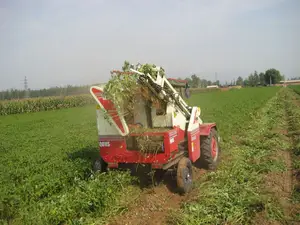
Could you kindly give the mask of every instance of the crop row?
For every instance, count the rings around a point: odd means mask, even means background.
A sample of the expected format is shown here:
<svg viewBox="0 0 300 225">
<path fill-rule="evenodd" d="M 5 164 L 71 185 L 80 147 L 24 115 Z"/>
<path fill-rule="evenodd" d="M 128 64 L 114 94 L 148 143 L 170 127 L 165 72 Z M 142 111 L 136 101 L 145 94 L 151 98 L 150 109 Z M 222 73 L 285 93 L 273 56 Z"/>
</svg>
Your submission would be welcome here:
<svg viewBox="0 0 300 225">
<path fill-rule="evenodd" d="M 56 109 L 76 107 L 83 106 L 89 104 L 95 103 L 94 99 L 89 95 L 75 95 L 77 96 L 54 97 L 36 98 L 17 100 L 4 101 L 0 101 L 0 115 L 5 115 L 25 113 L 54 110 Z"/>
<path fill-rule="evenodd" d="M 295 216 L 298 221 L 300 221 L 300 107 L 299 109 L 300 101 L 300 86 L 295 86 L 292 88 L 297 94 L 296 94 L 292 92 L 287 92 L 285 98 L 290 100 L 286 102 L 285 108 L 288 114 L 289 132 L 292 138 L 294 147 L 291 149 L 293 149 L 292 154 L 294 174 L 296 178 L 295 181 L 293 192 L 292 200 L 294 204 L 294 208 Z"/>
<path fill-rule="evenodd" d="M 296 93 L 300 94 L 300 85 L 297 85 L 293 86 L 288 86 L 296 92 Z"/>
<path fill-rule="evenodd" d="M 125 198 L 130 200 L 138 195 L 140 189 L 131 185 L 132 179 L 128 174 L 119 172 L 104 174 L 94 174 L 90 171 L 92 162 L 99 154 L 97 139 L 95 111 L 93 106 L 86 106 L 63 110 L 58 110 L 51 112 L 43 112 L 36 114 L 11 115 L 0 121 L 0 139 L 2 143 L 0 147 L 0 178 L 1 182 L 0 189 L 0 222 L 8 221 L 17 224 L 101 224 L 105 222 L 107 216 L 115 215 L 124 209 Z M 225 144 L 231 141 L 232 137 L 242 131 L 245 123 L 254 120 L 252 114 L 263 106 L 267 100 L 277 92 L 278 88 L 253 88 L 224 92 L 215 92 L 195 94 L 188 100 L 191 105 L 200 105 L 202 112 L 202 117 L 205 122 L 217 122 L 221 137 Z M 132 188 L 135 195 L 128 193 Z M 240 190 L 234 189 L 238 194 Z M 221 208 L 226 206 L 219 204 Z M 228 214 L 228 218 L 234 214 Z M 208 202 L 204 203 L 209 206 Z"/>
<path fill-rule="evenodd" d="M 281 147 L 272 136 L 272 130 L 277 124 L 273 123 L 283 116 L 283 107 L 277 106 L 277 97 L 274 97 L 279 88 L 275 87 L 269 87 L 265 88 L 247 88 L 235 91 L 208 93 L 201 94 L 201 98 L 192 98 L 191 101 L 201 106 L 202 116 L 205 122 L 217 122 L 219 132 L 222 140 L 221 145 L 223 160 L 218 170 L 212 173 L 205 174 L 201 180 L 199 196 L 191 202 L 184 205 L 181 209 L 170 215 L 170 220 L 175 224 L 248 224 L 253 219 L 254 213 L 258 211 L 256 207 L 261 205 L 264 208 L 268 208 L 276 213 L 280 210 L 274 209 L 274 203 L 269 201 L 261 192 L 261 176 L 262 171 L 266 172 L 281 170 L 282 166 L 281 163 L 274 160 L 270 161 L 269 158 L 273 152 L 271 148 Z"/>
<path fill-rule="evenodd" d="M 82 95 L 67 96 L 59 97 L 50 97 L 34 98 L 14 100 L 10 100 L 0 101 L 0 115 L 5 115 L 18 114 L 36 112 L 54 110 L 58 109 L 67 108 L 78 107 L 90 104 L 94 104 L 95 102 L 91 95 L 87 94 Z M 189 91 L 194 94 L 198 93 L 215 91 L 218 89 L 200 89 L 194 88 Z"/>
</svg>

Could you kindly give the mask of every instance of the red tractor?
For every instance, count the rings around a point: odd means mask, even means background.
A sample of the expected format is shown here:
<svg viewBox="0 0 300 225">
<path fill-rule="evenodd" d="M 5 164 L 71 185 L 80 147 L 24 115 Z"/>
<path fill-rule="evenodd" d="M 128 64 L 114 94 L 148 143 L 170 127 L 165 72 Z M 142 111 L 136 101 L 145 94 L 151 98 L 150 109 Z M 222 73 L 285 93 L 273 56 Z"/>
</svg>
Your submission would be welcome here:
<svg viewBox="0 0 300 225">
<path fill-rule="evenodd" d="M 103 89 L 96 86 L 91 86 L 90 91 L 97 103 L 97 124 L 99 140 L 100 159 L 95 162 L 94 166 L 97 170 L 104 171 L 108 168 L 117 168 L 124 164 L 128 165 L 133 164 L 147 164 L 153 169 L 159 171 L 174 170 L 177 175 L 177 187 L 181 193 L 186 193 L 190 191 L 192 187 L 193 175 L 192 165 L 194 164 L 203 166 L 204 168 L 213 169 L 217 166 L 220 152 L 218 131 L 215 123 L 203 123 L 200 117 L 201 112 L 199 107 L 190 107 L 183 99 L 177 88 L 187 87 L 184 81 L 177 81 L 173 79 L 168 79 L 159 73 L 159 67 L 156 77 L 131 69 L 131 73 L 138 76 L 138 82 L 142 87 L 146 87 L 155 98 L 163 103 L 163 108 L 149 107 L 149 101 L 146 103 L 144 98 L 138 95 L 136 96 L 134 110 L 134 117 L 130 124 L 117 110 L 113 102 L 103 96 Z M 140 140 L 145 140 L 143 147 L 148 150 L 146 153 L 141 151 Z"/>
</svg>

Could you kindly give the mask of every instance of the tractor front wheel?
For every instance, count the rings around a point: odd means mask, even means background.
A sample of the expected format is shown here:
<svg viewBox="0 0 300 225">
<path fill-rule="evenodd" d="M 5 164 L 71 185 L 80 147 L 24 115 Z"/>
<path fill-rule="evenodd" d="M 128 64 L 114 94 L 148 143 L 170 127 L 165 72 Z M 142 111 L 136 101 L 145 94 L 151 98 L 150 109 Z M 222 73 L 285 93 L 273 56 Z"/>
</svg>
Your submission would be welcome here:
<svg viewBox="0 0 300 225">
<path fill-rule="evenodd" d="M 188 193 L 192 188 L 193 175 L 192 164 L 189 158 L 185 157 L 184 157 L 179 161 L 177 169 L 177 185 L 180 193 L 183 194 Z"/>
<path fill-rule="evenodd" d="M 201 155 L 198 163 L 203 167 L 210 170 L 215 170 L 218 164 L 220 156 L 220 152 L 219 139 L 217 131 L 215 128 L 212 128 L 210 133 L 209 136 L 201 137 L 200 142 L 200 147 Z"/>
</svg>

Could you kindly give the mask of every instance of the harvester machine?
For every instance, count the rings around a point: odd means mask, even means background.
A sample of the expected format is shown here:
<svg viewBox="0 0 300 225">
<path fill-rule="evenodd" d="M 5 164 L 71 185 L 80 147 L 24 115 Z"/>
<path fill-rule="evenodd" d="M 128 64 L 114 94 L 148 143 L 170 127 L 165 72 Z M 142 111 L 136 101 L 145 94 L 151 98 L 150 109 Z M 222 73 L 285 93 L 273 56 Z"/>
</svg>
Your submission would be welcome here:
<svg viewBox="0 0 300 225">
<path fill-rule="evenodd" d="M 189 106 L 178 89 L 187 85 L 181 81 L 177 82 L 173 79 L 167 79 L 165 75 L 161 74 L 159 68 L 157 68 L 157 73 L 155 77 L 148 73 L 146 74 L 133 69 L 124 76 L 130 76 L 130 74 L 137 76 L 137 82 L 144 90 L 148 90 L 149 94 L 160 103 L 160 107 L 154 107 L 154 103 L 137 94 L 134 102 L 133 117 L 130 121 L 117 110 L 113 102 L 104 96 L 104 89 L 97 86 L 91 86 L 90 92 L 98 104 L 96 109 L 98 134 L 99 140 L 99 159 L 95 161 L 94 166 L 95 170 L 105 171 L 109 168 L 118 168 L 125 164 L 130 165 L 138 164 L 150 166 L 154 170 L 158 172 L 170 170 L 175 172 L 179 192 L 186 193 L 190 191 L 192 187 L 194 174 L 193 170 L 193 166 L 214 170 L 218 164 L 220 152 L 218 131 L 215 123 L 203 123 L 200 117 L 201 113 L 200 107 L 194 106 Z"/>
</svg>

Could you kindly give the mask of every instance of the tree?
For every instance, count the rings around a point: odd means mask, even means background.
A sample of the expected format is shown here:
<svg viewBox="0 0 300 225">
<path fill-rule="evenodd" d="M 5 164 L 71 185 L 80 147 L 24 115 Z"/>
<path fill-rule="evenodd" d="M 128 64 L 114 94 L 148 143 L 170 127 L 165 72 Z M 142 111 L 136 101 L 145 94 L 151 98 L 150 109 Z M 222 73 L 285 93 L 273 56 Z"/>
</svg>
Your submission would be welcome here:
<svg viewBox="0 0 300 225">
<path fill-rule="evenodd" d="M 249 86 L 249 80 L 247 79 L 245 79 L 243 83 L 245 87 L 246 86 Z"/>
<path fill-rule="evenodd" d="M 293 77 L 293 78 L 291 78 L 290 80 L 300 80 L 300 77 Z M 288 80 L 289 80 L 289 79 Z"/>
<path fill-rule="evenodd" d="M 219 86 L 220 85 L 220 81 L 218 80 L 215 82 L 213 82 L 213 85 L 218 85 Z"/>
<path fill-rule="evenodd" d="M 237 78 L 236 85 L 240 85 L 239 86 L 243 85 L 243 78 L 240 76 Z"/>
<path fill-rule="evenodd" d="M 195 74 L 194 73 L 191 77 L 192 83 L 191 84 L 193 88 L 198 88 L 200 85 L 200 78 Z"/>
<path fill-rule="evenodd" d="M 206 88 L 208 85 L 208 81 L 206 79 L 202 79 L 200 80 L 201 84 L 201 88 Z"/>
<path fill-rule="evenodd" d="M 248 77 L 248 82 L 249 86 L 255 86 L 255 78 L 253 74 L 250 74 Z"/>
<path fill-rule="evenodd" d="M 257 86 L 259 82 L 259 76 L 257 72 L 258 71 L 255 71 L 253 76 L 254 76 L 253 80 L 254 78 L 254 86 Z"/>
<path fill-rule="evenodd" d="M 265 85 L 265 74 L 261 72 L 259 75 L 259 79 L 260 85 Z"/>
<path fill-rule="evenodd" d="M 283 78 L 283 76 L 279 73 L 281 72 L 273 68 L 272 69 L 268 69 L 265 73 L 265 82 L 266 84 L 270 84 L 271 81 L 271 84 L 276 84 L 280 82 Z"/>
</svg>

